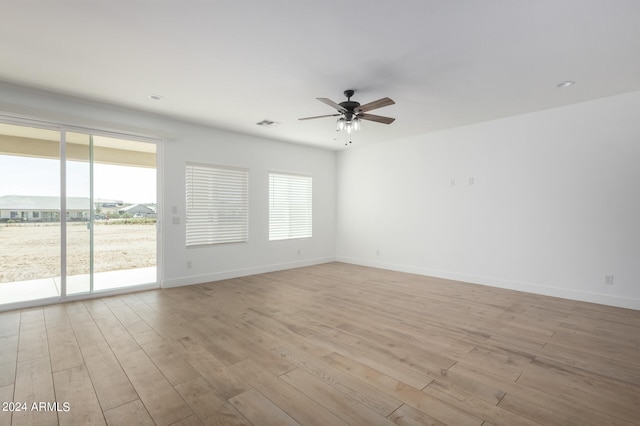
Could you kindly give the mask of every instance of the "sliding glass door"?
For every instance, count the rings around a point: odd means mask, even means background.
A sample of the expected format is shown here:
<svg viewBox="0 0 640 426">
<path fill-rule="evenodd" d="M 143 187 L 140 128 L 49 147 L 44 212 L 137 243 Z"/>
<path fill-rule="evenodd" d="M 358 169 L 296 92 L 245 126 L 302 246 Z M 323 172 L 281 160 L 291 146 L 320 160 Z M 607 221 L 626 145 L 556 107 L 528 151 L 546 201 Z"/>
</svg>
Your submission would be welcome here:
<svg viewBox="0 0 640 426">
<path fill-rule="evenodd" d="M 156 220 L 156 144 L 94 135 L 92 139 L 92 154 L 93 198 L 94 212 L 92 229 L 93 233 L 93 291 L 108 290 L 156 282 L 157 237 Z"/>
<path fill-rule="evenodd" d="M 0 306 L 31 300 L 57 298 L 61 293 L 61 227 L 60 204 L 60 131 L 0 123 Z"/>
<path fill-rule="evenodd" d="M 42 129 L 26 126 L 0 123 L 0 309 L 12 304 L 50 298 L 63 298 L 144 285 L 155 286 L 157 281 L 156 266 L 156 144 L 75 131 Z"/>
<path fill-rule="evenodd" d="M 66 220 L 66 239 L 67 295 L 108 290 L 156 282 L 156 193 L 155 144 L 74 132 L 65 132 L 66 140 Z"/>
</svg>

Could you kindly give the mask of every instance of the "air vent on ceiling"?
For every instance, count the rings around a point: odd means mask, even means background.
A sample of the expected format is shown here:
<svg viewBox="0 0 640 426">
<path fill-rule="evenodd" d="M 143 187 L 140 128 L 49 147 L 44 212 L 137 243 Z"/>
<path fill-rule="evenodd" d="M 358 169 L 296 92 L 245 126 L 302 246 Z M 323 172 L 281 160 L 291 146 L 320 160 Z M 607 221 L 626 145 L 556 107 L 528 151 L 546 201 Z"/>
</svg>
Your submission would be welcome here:
<svg viewBox="0 0 640 426">
<path fill-rule="evenodd" d="M 265 119 L 257 123 L 256 124 L 260 126 L 267 127 L 278 124 L 278 123 L 271 120 Z"/>
</svg>

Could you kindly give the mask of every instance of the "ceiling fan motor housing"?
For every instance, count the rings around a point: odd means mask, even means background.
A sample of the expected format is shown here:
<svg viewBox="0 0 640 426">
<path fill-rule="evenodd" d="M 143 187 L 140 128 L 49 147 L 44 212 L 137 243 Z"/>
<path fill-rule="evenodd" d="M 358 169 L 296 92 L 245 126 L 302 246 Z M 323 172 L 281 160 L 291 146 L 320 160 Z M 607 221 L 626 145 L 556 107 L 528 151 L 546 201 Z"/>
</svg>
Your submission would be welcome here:
<svg viewBox="0 0 640 426">
<path fill-rule="evenodd" d="M 350 98 L 354 95 L 355 91 L 353 90 L 345 90 L 343 94 L 347 97 L 347 101 L 340 102 L 339 105 L 346 109 L 345 115 L 349 114 L 350 115 L 346 116 L 347 120 L 350 120 L 356 108 L 360 106 L 360 102 L 351 101 Z"/>
</svg>

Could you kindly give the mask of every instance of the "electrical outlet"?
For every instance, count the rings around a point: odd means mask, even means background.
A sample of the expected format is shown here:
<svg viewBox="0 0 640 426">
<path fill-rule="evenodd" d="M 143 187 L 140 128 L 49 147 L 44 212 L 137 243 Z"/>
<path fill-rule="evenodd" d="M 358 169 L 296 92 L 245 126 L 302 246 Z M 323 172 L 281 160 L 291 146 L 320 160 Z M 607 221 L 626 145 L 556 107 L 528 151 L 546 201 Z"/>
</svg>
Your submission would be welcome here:
<svg viewBox="0 0 640 426">
<path fill-rule="evenodd" d="M 192 267 L 192 260 L 191 262 L 190 260 L 186 262 L 186 265 L 187 269 L 191 269 Z"/>
<path fill-rule="evenodd" d="M 298 249 L 297 251 L 297 255 L 301 255 L 301 249 Z"/>
<path fill-rule="evenodd" d="M 376 250 L 376 256 L 379 256 L 380 254 L 380 250 Z"/>
<path fill-rule="evenodd" d="M 614 275 L 605 275 L 604 278 L 604 284 L 607 285 L 613 285 L 614 281 Z"/>
</svg>

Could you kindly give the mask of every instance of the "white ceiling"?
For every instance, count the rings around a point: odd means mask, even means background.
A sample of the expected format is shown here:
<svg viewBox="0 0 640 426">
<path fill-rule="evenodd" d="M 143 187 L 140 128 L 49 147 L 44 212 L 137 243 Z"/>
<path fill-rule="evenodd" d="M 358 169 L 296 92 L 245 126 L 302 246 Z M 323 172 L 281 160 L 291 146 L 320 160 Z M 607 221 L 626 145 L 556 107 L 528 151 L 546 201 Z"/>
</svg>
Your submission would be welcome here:
<svg viewBox="0 0 640 426">
<path fill-rule="evenodd" d="M 391 126 L 365 121 L 363 130 L 353 136 L 353 143 L 362 145 L 401 138 L 492 119 L 546 109 L 640 89 L 640 0 L 350 0 L 217 0 L 60 0 L 3 1 L 0 17 L 0 80 L 158 113 L 234 131 L 333 149 L 343 149 L 344 137 L 336 132 L 334 118 L 301 121 L 297 118 L 335 112 L 314 98 L 323 96 L 341 103 L 344 89 L 356 89 L 354 100 L 365 103 L 387 96 L 397 104 L 370 112 L 397 118 Z M 575 86 L 559 90 L 555 85 L 564 80 L 576 80 Z M 255 125 L 265 118 L 279 124 L 266 128 Z M 151 101 L 149 94 L 163 95 L 164 101 Z"/>
</svg>

